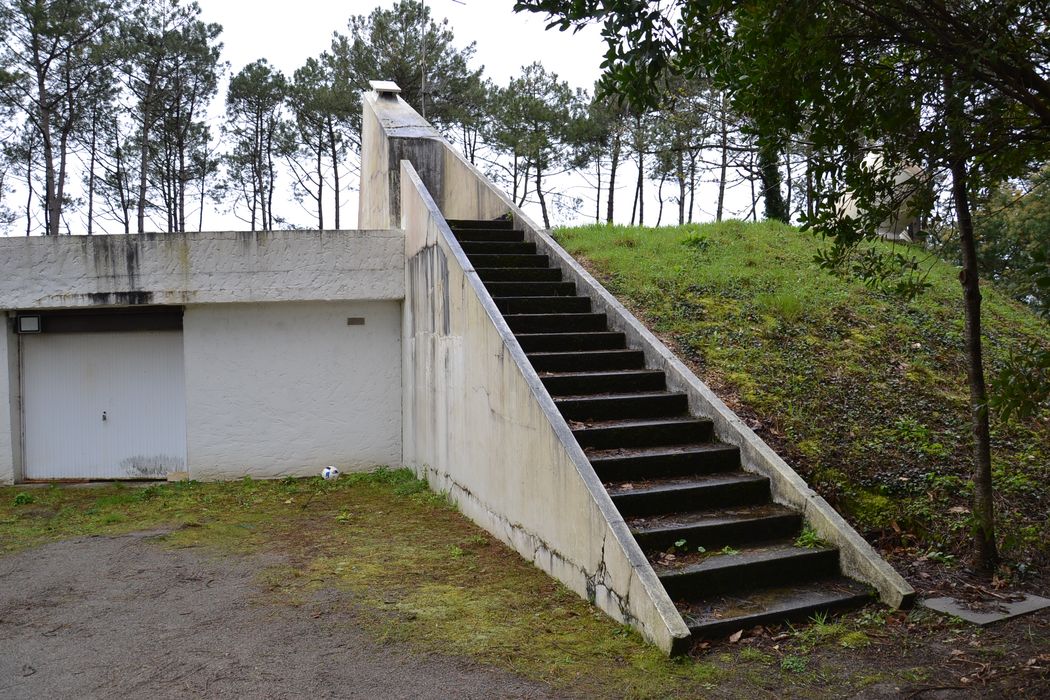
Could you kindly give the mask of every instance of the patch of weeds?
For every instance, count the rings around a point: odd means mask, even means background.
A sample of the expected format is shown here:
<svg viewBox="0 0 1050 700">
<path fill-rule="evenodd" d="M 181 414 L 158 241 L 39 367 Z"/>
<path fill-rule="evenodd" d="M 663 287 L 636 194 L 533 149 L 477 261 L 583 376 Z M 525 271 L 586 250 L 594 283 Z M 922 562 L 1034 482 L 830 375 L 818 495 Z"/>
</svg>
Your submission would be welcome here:
<svg viewBox="0 0 1050 700">
<path fill-rule="evenodd" d="M 794 547 L 814 549 L 819 548 L 827 547 L 827 542 L 820 538 L 816 531 L 807 525 L 803 529 L 794 542 Z"/>
<path fill-rule="evenodd" d="M 735 556 L 740 554 L 740 550 L 734 548 L 728 545 L 727 545 L 720 550 L 720 554 L 730 556 Z"/>
<path fill-rule="evenodd" d="M 955 555 L 938 550 L 929 550 L 924 555 L 926 559 L 948 566 L 954 564 L 956 558 Z"/>
<path fill-rule="evenodd" d="M 911 683 L 918 683 L 926 681 L 929 677 L 929 673 L 928 669 L 920 667 L 914 667 L 916 668 L 906 669 L 899 673 L 899 677 L 904 680 Z"/>
<path fill-rule="evenodd" d="M 460 547 L 456 545 L 451 545 L 449 548 L 449 555 L 455 558 L 463 557 L 466 553 L 466 551 Z"/>
<path fill-rule="evenodd" d="M 838 642 L 841 647 L 848 649 L 857 649 L 866 647 L 870 645 L 871 641 L 867 634 L 861 631 L 850 631 L 840 636 Z"/>
<path fill-rule="evenodd" d="M 769 315 L 781 321 L 789 323 L 796 321 L 803 315 L 803 304 L 797 295 L 782 290 L 781 292 L 769 294 L 760 294 L 755 297 L 755 302 L 760 311 Z"/>
<path fill-rule="evenodd" d="M 707 250 L 711 242 L 707 236 L 701 233 L 687 235 L 683 240 L 681 245 L 699 251 L 703 251 Z"/>
<path fill-rule="evenodd" d="M 13 499 L 13 505 L 18 506 L 28 505 L 34 503 L 35 500 L 34 496 L 26 492 L 18 492 Z"/>
<path fill-rule="evenodd" d="M 774 661 L 774 657 L 771 655 L 757 648 L 751 647 L 746 647 L 740 651 L 739 656 L 740 661 L 753 662 L 764 664 L 769 664 Z"/>
<path fill-rule="evenodd" d="M 611 239 L 610 243 L 614 246 L 626 248 L 635 248 L 638 244 L 637 239 L 629 236 L 620 236 L 615 238 Z"/>
<path fill-rule="evenodd" d="M 781 659 L 781 669 L 790 673 L 800 674 L 806 671 L 808 664 L 807 659 L 796 655 L 787 655 Z"/>
<path fill-rule="evenodd" d="M 879 627 L 884 626 L 890 613 L 890 609 L 879 606 L 865 609 L 857 615 L 857 624 L 861 626 L 870 627 Z"/>
</svg>

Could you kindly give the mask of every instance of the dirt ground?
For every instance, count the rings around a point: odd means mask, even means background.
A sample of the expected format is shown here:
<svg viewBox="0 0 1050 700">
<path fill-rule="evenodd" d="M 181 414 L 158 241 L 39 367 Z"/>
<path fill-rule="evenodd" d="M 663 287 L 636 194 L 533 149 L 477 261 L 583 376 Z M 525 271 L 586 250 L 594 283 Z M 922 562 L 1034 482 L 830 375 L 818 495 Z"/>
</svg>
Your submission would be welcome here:
<svg viewBox="0 0 1050 700">
<path fill-rule="evenodd" d="M 398 644 L 378 642 L 358 625 L 347 595 L 325 590 L 299 607 L 268 600 L 257 573 L 278 562 L 260 557 L 220 557 L 162 547 L 151 541 L 159 532 L 112 537 L 89 537 L 55 543 L 0 558 L 0 697 L 13 699 L 53 697 L 102 698 L 248 697 L 479 698 L 555 698 L 552 689 L 465 659 L 415 653 Z"/>
</svg>

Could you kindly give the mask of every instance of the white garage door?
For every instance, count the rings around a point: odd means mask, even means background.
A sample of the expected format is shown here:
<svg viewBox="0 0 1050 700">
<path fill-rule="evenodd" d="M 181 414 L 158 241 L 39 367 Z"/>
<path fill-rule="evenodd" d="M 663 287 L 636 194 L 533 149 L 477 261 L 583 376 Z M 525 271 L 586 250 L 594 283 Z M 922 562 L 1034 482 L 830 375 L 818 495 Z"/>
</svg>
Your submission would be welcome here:
<svg viewBox="0 0 1050 700">
<path fill-rule="evenodd" d="M 103 332 L 23 334 L 23 402 L 25 434 L 25 477 L 29 479 L 73 478 L 88 479 L 129 478 L 156 478 L 186 468 L 185 386 L 182 331 Z"/>
</svg>

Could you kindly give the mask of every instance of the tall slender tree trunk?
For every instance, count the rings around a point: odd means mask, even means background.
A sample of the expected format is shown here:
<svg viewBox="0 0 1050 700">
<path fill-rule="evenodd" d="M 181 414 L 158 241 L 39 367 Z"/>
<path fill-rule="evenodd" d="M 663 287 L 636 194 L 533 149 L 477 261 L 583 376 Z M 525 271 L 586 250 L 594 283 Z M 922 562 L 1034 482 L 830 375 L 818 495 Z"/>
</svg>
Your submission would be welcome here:
<svg viewBox="0 0 1050 700">
<path fill-rule="evenodd" d="M 716 213 L 716 221 L 721 222 L 723 218 L 727 175 L 728 157 L 728 126 L 723 103 L 723 110 L 721 113 L 721 131 L 720 148 L 721 152 L 719 186 Z"/>
<path fill-rule="evenodd" d="M 659 205 L 658 212 L 658 218 L 656 224 L 656 228 L 661 225 L 664 208 L 664 199 L 662 195 L 663 188 L 667 178 L 666 174 L 662 174 L 658 187 L 658 201 Z"/>
<path fill-rule="evenodd" d="M 547 207 L 542 189 L 541 168 L 539 161 L 537 160 L 536 166 L 535 183 L 537 194 L 541 208 L 545 229 L 549 229 L 550 225 Z"/>
<path fill-rule="evenodd" d="M 32 133 L 27 130 L 27 135 L 28 139 L 27 144 L 26 177 L 28 196 L 27 194 L 26 213 L 26 233 L 27 237 L 31 235 L 32 225 L 32 214 L 33 202 L 35 195 L 33 180 L 34 169 L 33 167 L 34 145 L 32 141 Z"/>
<path fill-rule="evenodd" d="M 614 206 L 615 184 L 617 171 L 621 153 L 621 135 L 618 128 L 614 134 L 611 157 L 610 178 L 608 188 L 606 219 L 606 223 L 610 225 L 613 224 L 614 216 Z"/>
<path fill-rule="evenodd" d="M 689 181 L 689 195 L 688 224 L 693 222 L 695 207 L 696 179 L 696 166 L 697 154 L 693 151 L 690 156 Z"/>
<path fill-rule="evenodd" d="M 812 162 L 811 158 L 807 157 L 806 164 L 806 211 L 807 219 L 811 221 L 814 215 L 814 187 L 812 171 Z"/>
<path fill-rule="evenodd" d="M 644 176 L 645 156 L 644 149 L 638 148 L 638 175 L 637 186 L 638 208 L 638 222 L 639 226 L 644 226 Z"/>
<path fill-rule="evenodd" d="M 340 230 L 341 225 L 340 220 L 340 179 L 338 157 L 338 148 L 337 137 L 331 117 L 328 120 L 328 132 L 330 151 L 333 169 L 334 216 L 334 224 L 335 230 Z"/>
<path fill-rule="evenodd" d="M 97 127 L 98 123 L 97 114 L 97 110 L 92 111 L 90 151 L 89 156 L 88 189 L 87 236 L 93 235 L 94 201 L 95 181 L 96 177 L 95 173 L 97 142 Z"/>
<path fill-rule="evenodd" d="M 959 231 L 962 262 L 960 280 L 964 294 L 965 326 L 965 345 L 970 395 L 971 426 L 974 438 L 974 496 L 973 507 L 975 547 L 974 557 L 977 567 L 987 572 L 992 571 L 999 560 L 995 530 L 990 434 L 981 332 L 981 295 L 979 281 L 979 270 L 969 198 L 969 174 L 965 155 L 967 147 L 961 124 L 965 117 L 960 96 L 955 93 L 953 77 L 947 75 L 944 80 L 953 197 Z"/>
<path fill-rule="evenodd" d="M 596 162 L 597 189 L 596 198 L 595 220 L 596 224 L 600 222 L 601 210 L 602 175 L 600 158 Z"/>
<path fill-rule="evenodd" d="M 678 223 L 681 227 L 685 222 L 686 177 L 683 152 L 680 148 L 677 155 L 677 163 L 678 165 L 677 176 L 679 188 L 678 214 Z"/>
<path fill-rule="evenodd" d="M 324 229 L 323 198 L 324 185 L 323 174 L 323 158 L 325 134 L 323 121 L 319 127 L 316 167 L 318 182 L 317 202 L 318 210 L 318 229 L 322 232 Z"/>
<path fill-rule="evenodd" d="M 59 169 L 57 176 L 55 195 L 55 206 L 52 212 L 50 222 L 52 227 L 53 235 L 59 235 L 61 222 L 62 204 L 64 197 L 64 189 L 68 160 L 68 143 L 69 133 L 67 124 L 60 138 Z"/>
</svg>

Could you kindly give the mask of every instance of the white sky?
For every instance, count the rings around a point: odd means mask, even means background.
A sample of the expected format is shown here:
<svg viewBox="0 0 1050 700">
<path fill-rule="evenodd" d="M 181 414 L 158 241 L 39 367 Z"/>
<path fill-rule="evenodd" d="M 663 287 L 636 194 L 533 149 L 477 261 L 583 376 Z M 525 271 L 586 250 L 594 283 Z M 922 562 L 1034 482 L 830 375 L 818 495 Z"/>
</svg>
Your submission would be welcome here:
<svg viewBox="0 0 1050 700">
<path fill-rule="evenodd" d="M 513 14 L 513 0 L 464 0 L 465 5 L 449 0 L 425 0 L 435 20 L 448 19 L 458 47 L 477 42 L 476 58 L 490 78 L 501 84 L 517 74 L 522 66 L 537 60 L 575 87 L 591 88 L 599 75 L 604 45 L 596 28 L 589 28 L 580 33 L 546 32 L 543 16 L 531 13 Z M 357 0 L 341 3 L 327 0 L 198 0 L 204 20 L 223 25 L 224 59 L 229 61 L 234 73 L 246 64 L 263 57 L 289 75 L 309 58 L 329 48 L 333 32 L 347 33 L 348 18 L 355 15 L 368 15 L 378 7 L 391 8 L 395 1 L 375 2 Z"/>
</svg>

